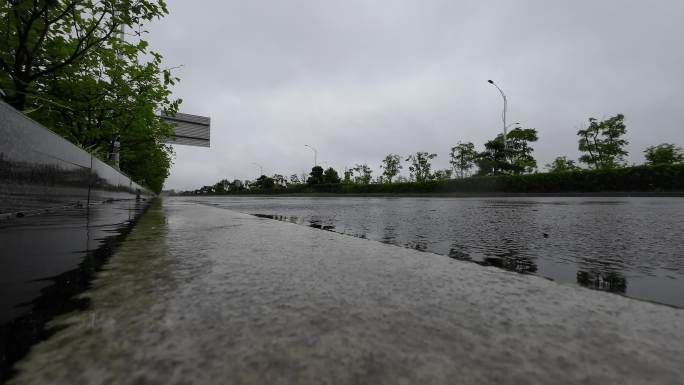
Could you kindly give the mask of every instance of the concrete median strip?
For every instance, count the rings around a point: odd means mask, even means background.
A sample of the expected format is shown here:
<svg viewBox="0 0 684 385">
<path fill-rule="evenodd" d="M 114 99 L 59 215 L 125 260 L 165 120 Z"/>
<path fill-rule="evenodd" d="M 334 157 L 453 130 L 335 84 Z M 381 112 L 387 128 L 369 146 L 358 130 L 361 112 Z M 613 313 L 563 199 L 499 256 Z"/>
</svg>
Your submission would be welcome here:
<svg viewBox="0 0 684 385">
<path fill-rule="evenodd" d="M 20 373 L 9 383 L 95 384 L 99 383 L 288 384 L 430 384 L 479 383 L 483 384 L 684 383 L 684 310 L 677 309 L 485 267 L 430 254 L 178 200 L 171 199 L 149 209 L 87 293 L 92 308 L 59 318 L 53 325 L 62 329 L 36 347 L 18 366 Z"/>
</svg>

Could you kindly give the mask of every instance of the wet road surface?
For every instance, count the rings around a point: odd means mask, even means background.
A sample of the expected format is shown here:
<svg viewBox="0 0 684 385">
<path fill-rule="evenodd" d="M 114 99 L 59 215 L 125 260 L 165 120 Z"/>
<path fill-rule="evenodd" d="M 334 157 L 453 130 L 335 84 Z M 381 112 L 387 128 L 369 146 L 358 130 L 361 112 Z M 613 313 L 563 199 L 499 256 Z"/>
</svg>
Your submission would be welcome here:
<svg viewBox="0 0 684 385">
<path fill-rule="evenodd" d="M 233 210 L 377 241 L 522 273 L 542 276 L 558 282 L 575 284 L 684 308 L 684 199 L 675 197 L 490 197 L 455 198 L 451 197 L 295 197 L 203 196 L 192 198 L 198 201 Z"/>
<path fill-rule="evenodd" d="M 532 384 L 621 383 L 625 384 L 682 383 L 684 376 L 684 311 L 614 295 L 442 257 L 428 258 L 418 251 L 173 199 L 150 208 L 83 297 L 90 299 L 91 309 L 60 317 L 53 325 L 62 329 L 34 349 L 17 367 L 22 371 L 11 383 L 93 384 L 116 383 L 193 384 L 403 384 Z"/>
</svg>

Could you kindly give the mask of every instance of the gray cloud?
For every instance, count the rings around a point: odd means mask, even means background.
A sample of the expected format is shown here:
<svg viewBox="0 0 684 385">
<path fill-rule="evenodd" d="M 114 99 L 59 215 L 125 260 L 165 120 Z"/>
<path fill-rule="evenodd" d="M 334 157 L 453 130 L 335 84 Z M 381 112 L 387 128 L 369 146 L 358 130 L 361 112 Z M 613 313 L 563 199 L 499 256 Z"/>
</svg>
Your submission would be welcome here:
<svg viewBox="0 0 684 385">
<path fill-rule="evenodd" d="M 164 55 L 168 66 L 184 65 L 177 72 L 182 79 L 174 93 L 184 100 L 182 111 L 212 116 L 212 148 L 176 147 L 177 156 L 167 188 L 193 188 L 225 178 L 254 178 L 259 170 L 252 162 L 262 163 L 267 173 L 301 173 L 311 167 L 312 156 L 305 143 L 319 148 L 319 159 L 340 170 L 364 161 L 377 170 L 381 158 L 392 151 L 403 155 L 420 150 L 439 153 L 434 166 L 447 168 L 449 148 L 462 139 L 480 145 L 500 132 L 500 94 L 485 81 L 494 78 L 506 91 L 510 100 L 510 119 L 538 129 L 541 136 L 535 151 L 540 167 L 558 155 L 578 156 L 576 130 L 590 116 L 601 118 L 621 112 L 627 115 L 630 161 L 641 162 L 644 147 L 666 141 L 684 145 L 681 117 L 682 101 L 679 94 L 684 84 L 684 38 L 684 3 L 677 1 L 640 2 L 619 0 L 533 1 L 328 1 L 306 0 L 270 1 L 169 1 L 170 16 L 149 26 L 151 46 Z"/>
</svg>

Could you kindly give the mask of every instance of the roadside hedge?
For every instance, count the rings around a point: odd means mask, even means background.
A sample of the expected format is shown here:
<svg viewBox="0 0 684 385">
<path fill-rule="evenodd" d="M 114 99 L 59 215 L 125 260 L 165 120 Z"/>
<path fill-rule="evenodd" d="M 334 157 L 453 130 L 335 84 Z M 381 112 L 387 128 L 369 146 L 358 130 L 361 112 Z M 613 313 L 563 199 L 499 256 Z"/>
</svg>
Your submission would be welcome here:
<svg viewBox="0 0 684 385">
<path fill-rule="evenodd" d="M 297 185 L 284 189 L 246 192 L 251 194 L 312 193 L 360 194 L 376 194 L 467 193 L 581 193 L 604 192 L 684 192 L 684 164 L 673 165 L 639 166 L 614 169 L 590 170 L 583 170 L 570 172 L 474 177 L 441 181 L 377 184 L 337 184 Z"/>
</svg>

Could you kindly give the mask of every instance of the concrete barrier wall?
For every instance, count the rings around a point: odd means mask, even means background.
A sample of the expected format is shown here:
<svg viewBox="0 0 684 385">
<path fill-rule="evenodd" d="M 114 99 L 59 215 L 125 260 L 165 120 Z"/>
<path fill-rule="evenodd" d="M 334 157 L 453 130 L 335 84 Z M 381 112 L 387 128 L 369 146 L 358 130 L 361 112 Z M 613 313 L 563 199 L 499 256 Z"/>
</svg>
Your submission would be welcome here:
<svg viewBox="0 0 684 385">
<path fill-rule="evenodd" d="M 138 191 L 145 195 L 152 194 L 121 172 L 101 161 L 84 150 L 64 139 L 0 100 L 0 217 L 22 212 L 38 211 L 72 205 L 79 205 L 112 199 L 133 199 Z"/>
</svg>

